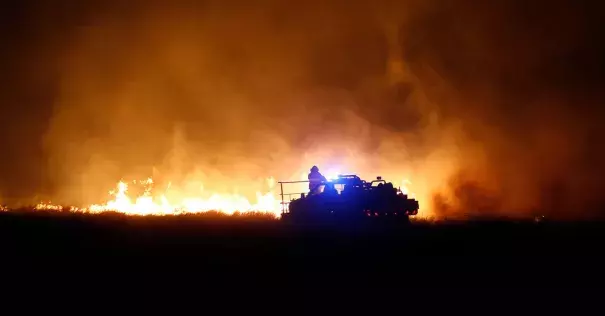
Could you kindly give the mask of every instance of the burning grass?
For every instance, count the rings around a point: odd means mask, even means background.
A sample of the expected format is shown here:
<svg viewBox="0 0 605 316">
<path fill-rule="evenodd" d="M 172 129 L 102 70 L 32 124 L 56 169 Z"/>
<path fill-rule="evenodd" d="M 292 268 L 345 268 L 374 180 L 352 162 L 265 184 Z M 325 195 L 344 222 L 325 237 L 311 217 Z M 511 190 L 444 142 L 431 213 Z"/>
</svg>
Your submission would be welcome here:
<svg viewBox="0 0 605 316">
<path fill-rule="evenodd" d="M 130 214 L 114 210 L 109 210 L 97 213 L 93 213 L 74 207 L 68 207 L 58 206 L 55 208 L 39 208 L 35 207 L 25 207 L 14 209 L 4 209 L 8 213 L 30 216 L 57 217 L 76 217 L 97 218 L 101 219 L 105 218 L 140 219 L 155 219 L 167 221 L 174 219 L 179 220 L 204 221 L 276 221 L 278 218 L 274 213 L 270 212 L 257 211 L 225 213 L 226 212 L 213 210 L 209 211 L 192 213 L 164 214 Z"/>
</svg>

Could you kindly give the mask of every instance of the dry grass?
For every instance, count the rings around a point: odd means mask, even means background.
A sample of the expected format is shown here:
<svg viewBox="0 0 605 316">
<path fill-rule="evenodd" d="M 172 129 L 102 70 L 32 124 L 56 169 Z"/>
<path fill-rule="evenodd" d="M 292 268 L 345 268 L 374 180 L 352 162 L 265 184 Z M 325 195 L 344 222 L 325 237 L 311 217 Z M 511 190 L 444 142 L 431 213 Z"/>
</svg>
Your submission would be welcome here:
<svg viewBox="0 0 605 316">
<path fill-rule="evenodd" d="M 5 211 L 16 214 L 27 214 L 43 216 L 74 217 L 120 218 L 130 218 L 134 219 L 141 218 L 161 218 L 167 220 L 172 218 L 198 220 L 257 220 L 262 221 L 277 220 L 278 216 L 274 213 L 257 211 L 245 212 L 235 212 L 231 214 L 218 211 L 211 211 L 195 213 L 163 214 L 150 214 L 146 215 L 126 214 L 115 211 L 108 211 L 97 213 L 92 213 L 84 211 L 58 210 L 37 210 L 32 207 L 21 207 L 23 208 L 11 209 L 6 208 Z"/>
</svg>

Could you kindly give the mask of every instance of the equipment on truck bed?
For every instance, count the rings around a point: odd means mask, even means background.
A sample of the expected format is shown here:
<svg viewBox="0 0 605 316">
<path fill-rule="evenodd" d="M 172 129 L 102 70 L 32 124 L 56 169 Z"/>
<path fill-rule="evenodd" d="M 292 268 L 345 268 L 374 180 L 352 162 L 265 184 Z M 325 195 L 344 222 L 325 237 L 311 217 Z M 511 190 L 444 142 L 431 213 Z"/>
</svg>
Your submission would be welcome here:
<svg viewBox="0 0 605 316">
<path fill-rule="evenodd" d="M 410 198 L 399 189 L 395 188 L 392 183 L 386 181 L 379 177 L 372 181 L 368 182 L 355 175 L 339 175 L 336 179 L 324 181 L 314 187 L 307 193 L 284 193 L 284 184 L 306 183 L 310 181 L 279 181 L 281 191 L 282 205 L 282 220 L 294 222 L 320 222 L 325 220 L 334 219 L 345 221 L 356 220 L 364 220 L 378 218 L 389 218 L 394 220 L 409 221 L 409 216 L 418 214 L 419 204 L 417 200 Z"/>
</svg>

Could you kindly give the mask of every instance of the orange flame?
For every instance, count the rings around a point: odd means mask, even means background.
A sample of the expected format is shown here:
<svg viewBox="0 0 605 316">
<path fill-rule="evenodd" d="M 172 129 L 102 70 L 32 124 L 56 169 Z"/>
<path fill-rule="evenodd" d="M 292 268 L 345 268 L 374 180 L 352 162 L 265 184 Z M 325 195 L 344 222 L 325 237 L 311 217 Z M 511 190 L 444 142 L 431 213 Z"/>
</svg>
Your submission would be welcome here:
<svg viewBox="0 0 605 316">
<path fill-rule="evenodd" d="M 206 199 L 198 197 L 185 197 L 177 201 L 172 201 L 164 194 L 157 196 L 153 196 L 150 187 L 153 183 L 153 179 L 149 178 L 144 183 L 147 187 L 142 195 L 132 200 L 127 194 L 128 190 L 128 184 L 122 181 L 119 182 L 116 191 L 109 191 L 115 197 L 104 204 L 94 204 L 86 208 L 85 212 L 98 213 L 108 211 L 114 211 L 131 215 L 171 215 L 212 211 L 220 211 L 228 214 L 232 214 L 236 212 L 262 212 L 271 213 L 279 217 L 280 214 L 280 203 L 275 197 L 273 192 L 264 193 L 256 192 L 256 202 L 252 203 L 244 196 L 237 194 L 219 194 L 215 193 Z M 268 178 L 269 187 L 273 188 L 275 181 L 273 178 Z"/>
<path fill-rule="evenodd" d="M 165 194 L 153 195 L 152 189 L 154 182 L 152 178 L 141 181 L 132 181 L 133 184 L 140 184 L 144 186 L 144 193 L 132 199 L 129 195 L 129 185 L 123 181 L 118 182 L 116 189 L 109 192 L 111 199 L 103 204 L 93 204 L 82 208 L 74 207 L 68 208 L 48 202 L 39 203 L 35 206 L 35 210 L 61 211 L 66 210 L 74 212 L 96 213 L 109 212 L 117 212 L 129 215 L 173 215 L 197 213 L 212 211 L 222 212 L 227 214 L 253 212 L 269 213 L 279 218 L 281 214 L 281 199 L 278 192 L 274 192 L 276 188 L 276 180 L 272 177 L 265 179 L 269 187 L 269 192 L 256 191 L 256 201 L 251 201 L 241 194 L 223 194 L 215 193 L 206 198 L 195 196 L 185 196 L 175 199 L 170 199 Z M 403 193 L 415 199 L 415 194 L 410 192 L 411 181 L 405 178 L 401 183 L 400 188 Z M 307 188 L 306 183 L 302 183 L 300 189 L 304 192 Z M 301 176 L 306 179 L 306 173 Z M 168 188 L 172 187 L 170 182 Z"/>
</svg>

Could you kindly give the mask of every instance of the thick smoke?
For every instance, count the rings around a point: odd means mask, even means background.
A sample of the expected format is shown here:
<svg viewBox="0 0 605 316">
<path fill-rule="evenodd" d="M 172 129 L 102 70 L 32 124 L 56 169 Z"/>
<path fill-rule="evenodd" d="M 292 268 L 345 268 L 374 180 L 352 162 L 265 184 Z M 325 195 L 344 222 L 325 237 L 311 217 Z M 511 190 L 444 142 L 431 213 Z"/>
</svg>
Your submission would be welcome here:
<svg viewBox="0 0 605 316">
<path fill-rule="evenodd" d="M 267 177 L 296 180 L 315 163 L 325 170 L 334 168 L 368 177 L 381 175 L 398 185 L 405 177 L 425 209 L 438 216 L 498 215 L 521 216 L 547 212 L 551 215 L 597 215 L 603 171 L 600 114 L 603 50 L 594 29 L 601 18 L 580 3 L 551 2 L 546 6 L 518 1 L 382 1 L 231 1 L 175 1 L 89 2 L 84 6 L 32 4 L 18 9 L 29 26 L 15 46 L 15 52 L 3 58 L 17 78 L 13 94 L 4 101 L 12 106 L 27 98 L 28 113 L 15 109 L 2 119 L 15 132 L 1 142 L 14 148 L 4 181 L 5 192 L 20 199 L 41 193 L 60 202 L 80 204 L 100 201 L 118 179 L 143 179 L 152 175 L 161 187 L 170 184 L 193 194 L 202 187 L 213 191 L 251 194 L 263 186 Z M 26 128 L 6 119 L 11 116 L 37 123 Z"/>
</svg>

